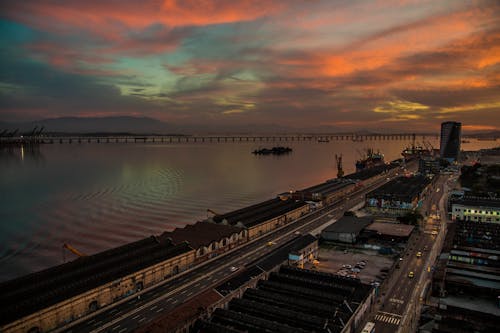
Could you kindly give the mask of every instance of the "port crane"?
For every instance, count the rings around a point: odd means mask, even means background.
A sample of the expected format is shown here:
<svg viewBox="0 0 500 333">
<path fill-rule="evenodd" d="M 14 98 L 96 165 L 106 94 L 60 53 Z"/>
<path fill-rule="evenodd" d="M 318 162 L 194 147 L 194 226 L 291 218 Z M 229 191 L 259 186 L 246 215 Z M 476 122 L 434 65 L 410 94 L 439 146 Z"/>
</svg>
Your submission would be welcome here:
<svg viewBox="0 0 500 333">
<path fill-rule="evenodd" d="M 87 255 L 78 250 L 72 246 L 66 243 L 65 242 L 62 246 L 63 252 L 63 260 L 65 263 L 65 249 L 71 252 L 79 257 L 83 257 L 87 256 Z"/>
<path fill-rule="evenodd" d="M 209 217 L 209 213 L 211 213 L 215 216 L 216 215 L 222 215 L 218 213 L 211 209 L 207 209 L 207 218 Z"/>
<path fill-rule="evenodd" d="M 344 172 L 342 166 L 342 154 L 339 155 L 335 154 L 335 157 L 337 169 L 337 178 L 342 178 L 344 174 Z"/>
</svg>

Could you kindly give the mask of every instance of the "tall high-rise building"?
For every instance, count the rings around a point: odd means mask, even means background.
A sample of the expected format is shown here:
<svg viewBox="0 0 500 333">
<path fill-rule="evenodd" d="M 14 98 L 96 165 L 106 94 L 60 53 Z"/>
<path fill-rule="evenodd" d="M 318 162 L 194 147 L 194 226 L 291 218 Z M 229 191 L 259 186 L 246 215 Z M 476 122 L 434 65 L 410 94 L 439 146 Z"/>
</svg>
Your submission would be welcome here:
<svg viewBox="0 0 500 333">
<path fill-rule="evenodd" d="M 440 157 L 447 160 L 451 162 L 457 161 L 459 156 L 460 151 L 461 137 L 461 122 L 443 122 L 441 125 L 440 153 Z"/>
</svg>

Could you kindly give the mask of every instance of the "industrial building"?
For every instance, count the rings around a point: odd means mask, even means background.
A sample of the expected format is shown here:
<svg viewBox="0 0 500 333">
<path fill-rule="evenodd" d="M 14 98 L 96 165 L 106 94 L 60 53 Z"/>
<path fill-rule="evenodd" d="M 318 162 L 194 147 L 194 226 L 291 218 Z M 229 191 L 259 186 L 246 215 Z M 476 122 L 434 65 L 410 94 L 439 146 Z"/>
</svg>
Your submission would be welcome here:
<svg viewBox="0 0 500 333">
<path fill-rule="evenodd" d="M 356 243 L 363 229 L 373 222 L 373 218 L 371 217 L 342 216 L 340 219 L 326 227 L 321 233 L 321 238 L 327 241 L 340 242 L 352 244 Z"/>
<path fill-rule="evenodd" d="M 186 241 L 196 251 L 195 264 L 214 257 L 245 243 L 247 240 L 247 230 L 229 225 L 212 223 L 204 221 L 205 222 L 198 222 L 192 225 L 187 225 L 183 228 L 177 228 L 170 232 L 163 233 L 160 237 L 161 239 L 170 238 L 176 244 Z"/>
<path fill-rule="evenodd" d="M 186 242 L 175 244 L 169 239 L 163 239 L 153 236 L 93 255 L 79 258 L 73 261 L 0 284 L 0 332 L 39 332 L 51 330 L 143 289 L 187 269 L 193 265 L 196 251 Z"/>
<path fill-rule="evenodd" d="M 320 184 L 312 186 L 308 188 L 296 191 L 291 193 L 291 197 L 295 199 L 315 201 L 320 201 L 323 205 L 328 205 L 333 203 L 345 195 L 353 190 L 355 186 L 355 182 L 351 180 L 347 179 L 332 179 Z"/>
<path fill-rule="evenodd" d="M 296 200 L 288 198 L 283 199 L 275 198 L 247 207 L 243 208 L 221 215 L 216 215 L 211 218 L 213 222 L 220 223 L 243 228 L 247 231 L 247 235 L 249 240 L 253 239 L 291 222 L 308 213 L 310 209 L 309 205 L 305 202 L 301 200 Z"/>
<path fill-rule="evenodd" d="M 454 162 L 458 160 L 460 152 L 461 142 L 461 122 L 443 122 L 441 125 L 440 150 L 440 157 L 449 161 L 450 162 Z"/>
<path fill-rule="evenodd" d="M 442 252 L 438 259 L 432 281 L 432 296 L 429 302 L 434 316 L 433 333 L 497 332 L 500 322 L 500 224 L 468 221 L 457 221 L 449 226 Z"/>
<path fill-rule="evenodd" d="M 366 227 L 363 232 L 369 237 L 371 237 L 386 240 L 400 241 L 404 241 L 408 240 L 415 227 L 411 225 L 395 223 L 383 222 L 374 222 Z"/>
<path fill-rule="evenodd" d="M 471 196 L 464 196 L 460 198 L 450 200 L 452 220 L 463 220 L 477 222 L 485 222 L 500 223 L 500 198 L 479 197 Z"/>
<path fill-rule="evenodd" d="M 436 175 L 440 173 L 440 160 L 436 158 L 430 157 L 426 157 L 422 156 L 419 160 L 418 172 L 424 175 Z"/>
<path fill-rule="evenodd" d="M 312 254 L 316 259 L 318 250 L 318 239 L 309 234 L 301 236 L 297 236 L 262 258 L 260 258 L 239 270 L 227 280 L 185 302 L 171 311 L 166 312 L 164 315 L 153 322 L 139 329 L 138 333 L 161 333 L 165 332 L 178 333 L 184 333 L 190 331 L 194 324 L 199 319 L 207 319 L 218 308 L 226 308 L 231 299 L 242 296 L 245 291 L 249 288 L 255 288 L 259 280 L 267 278 L 270 272 L 278 270 L 282 264 L 290 263 L 289 256 L 292 253 L 300 253 L 304 255 L 305 260 L 312 260 L 308 254 Z"/>
<path fill-rule="evenodd" d="M 415 175 L 417 176 L 403 177 L 399 177 L 368 193 L 366 196 L 365 206 L 367 210 L 373 214 L 383 214 L 391 216 L 401 216 L 420 207 L 422 198 L 423 200 L 431 183 L 430 179 L 421 175 Z"/>
<path fill-rule="evenodd" d="M 332 333 L 353 332 L 361 327 L 365 314 L 369 312 L 374 301 L 374 291 L 371 286 L 363 284 L 357 279 L 348 278 L 312 270 L 306 270 L 289 266 L 281 266 L 278 272 L 270 273 L 268 280 L 262 280 L 258 282 L 257 288 L 247 289 L 241 298 L 232 299 L 225 309 L 216 309 L 210 318 L 199 320 L 191 332 L 301 332 L 328 332 Z"/>
</svg>

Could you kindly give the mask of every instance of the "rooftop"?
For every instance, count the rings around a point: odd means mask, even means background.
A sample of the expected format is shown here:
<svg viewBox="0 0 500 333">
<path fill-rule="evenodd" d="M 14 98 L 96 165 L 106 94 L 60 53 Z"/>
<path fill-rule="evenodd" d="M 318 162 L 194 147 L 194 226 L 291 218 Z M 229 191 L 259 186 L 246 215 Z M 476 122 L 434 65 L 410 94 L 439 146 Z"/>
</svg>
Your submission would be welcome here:
<svg viewBox="0 0 500 333">
<path fill-rule="evenodd" d="M 340 219 L 326 227 L 322 232 L 341 233 L 354 233 L 358 234 L 367 226 L 373 222 L 373 218 L 371 217 L 342 216 Z"/>
<path fill-rule="evenodd" d="M 203 246 L 207 246 L 215 241 L 219 241 L 224 238 L 238 233 L 242 231 L 242 229 L 234 226 L 214 223 L 206 222 L 198 222 L 192 225 L 188 225 L 183 228 L 177 228 L 170 232 L 163 233 L 160 237 L 163 238 L 171 238 L 174 243 L 180 243 L 186 240 L 192 248 L 197 249 Z"/>
<path fill-rule="evenodd" d="M 431 180 L 425 176 L 419 175 L 408 177 L 402 176 L 394 179 L 380 187 L 370 192 L 365 196 L 368 198 L 383 198 L 401 200 L 410 200 L 418 196 L 425 187 L 429 184 Z"/>
<path fill-rule="evenodd" d="M 275 198 L 247 207 L 243 208 L 221 215 L 216 215 L 212 218 L 216 223 L 220 223 L 224 221 L 233 226 L 239 223 L 243 224 L 247 228 L 257 225 L 263 222 L 274 218 L 304 206 L 308 204 L 303 201 L 290 199 L 283 200 L 279 198 Z"/>
<path fill-rule="evenodd" d="M 500 198 L 495 198 L 475 197 L 468 197 L 468 196 L 458 199 L 452 199 L 450 203 L 455 204 L 467 206 L 476 206 L 483 207 L 500 208 Z"/>
<path fill-rule="evenodd" d="M 398 237 L 409 237 L 415 227 L 411 225 L 380 222 L 375 222 L 365 228 L 366 231 L 372 231 L 384 235 Z"/>
<path fill-rule="evenodd" d="M 143 326 L 136 330 L 136 333 L 161 333 L 174 331 L 180 323 L 184 323 L 190 320 L 196 319 L 200 315 L 200 310 L 204 310 L 212 305 L 222 299 L 222 296 L 220 295 L 212 289 L 210 289 L 183 303 L 159 318 L 150 324 Z"/>
<path fill-rule="evenodd" d="M 347 186 L 354 184 L 353 180 L 345 179 L 332 179 L 320 184 L 312 186 L 308 188 L 298 191 L 300 192 L 320 195 L 322 196 L 326 196 L 332 193 L 334 193 Z"/>
<path fill-rule="evenodd" d="M 9 304 L 0 308 L 0 324 L 5 324 L 80 294 L 98 287 L 102 285 L 181 254 L 193 250 L 186 242 L 175 245 L 168 239 L 162 239 L 152 236 L 147 238 L 115 248 L 93 255 L 79 258 L 73 261 L 38 272 L 34 273 L 0 284 L 0 304 Z"/>
<path fill-rule="evenodd" d="M 363 284 L 358 280 L 310 270 L 306 270 L 288 266 L 281 266 L 279 272 L 271 273 L 268 281 L 260 281 L 257 288 L 246 290 L 242 298 L 232 300 L 229 304 L 227 309 L 217 309 L 210 319 L 197 322 L 194 332 L 265 332 L 323 332 L 340 333 L 356 309 L 367 297 L 372 287 Z"/>
</svg>

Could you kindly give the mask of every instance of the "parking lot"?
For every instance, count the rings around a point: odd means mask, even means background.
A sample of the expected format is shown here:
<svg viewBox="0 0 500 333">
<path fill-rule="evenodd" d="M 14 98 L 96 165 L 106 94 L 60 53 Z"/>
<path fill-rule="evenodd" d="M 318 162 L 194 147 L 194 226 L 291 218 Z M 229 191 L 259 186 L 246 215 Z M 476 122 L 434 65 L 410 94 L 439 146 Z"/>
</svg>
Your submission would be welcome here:
<svg viewBox="0 0 500 333">
<path fill-rule="evenodd" d="M 362 283 L 370 283 L 375 280 L 381 281 L 384 277 L 385 267 L 387 270 L 393 265 L 393 260 L 391 256 L 386 256 L 378 254 L 377 251 L 352 249 L 345 250 L 341 248 L 331 247 L 320 247 L 318 260 L 319 260 L 318 270 L 341 275 L 361 278 Z"/>
</svg>

